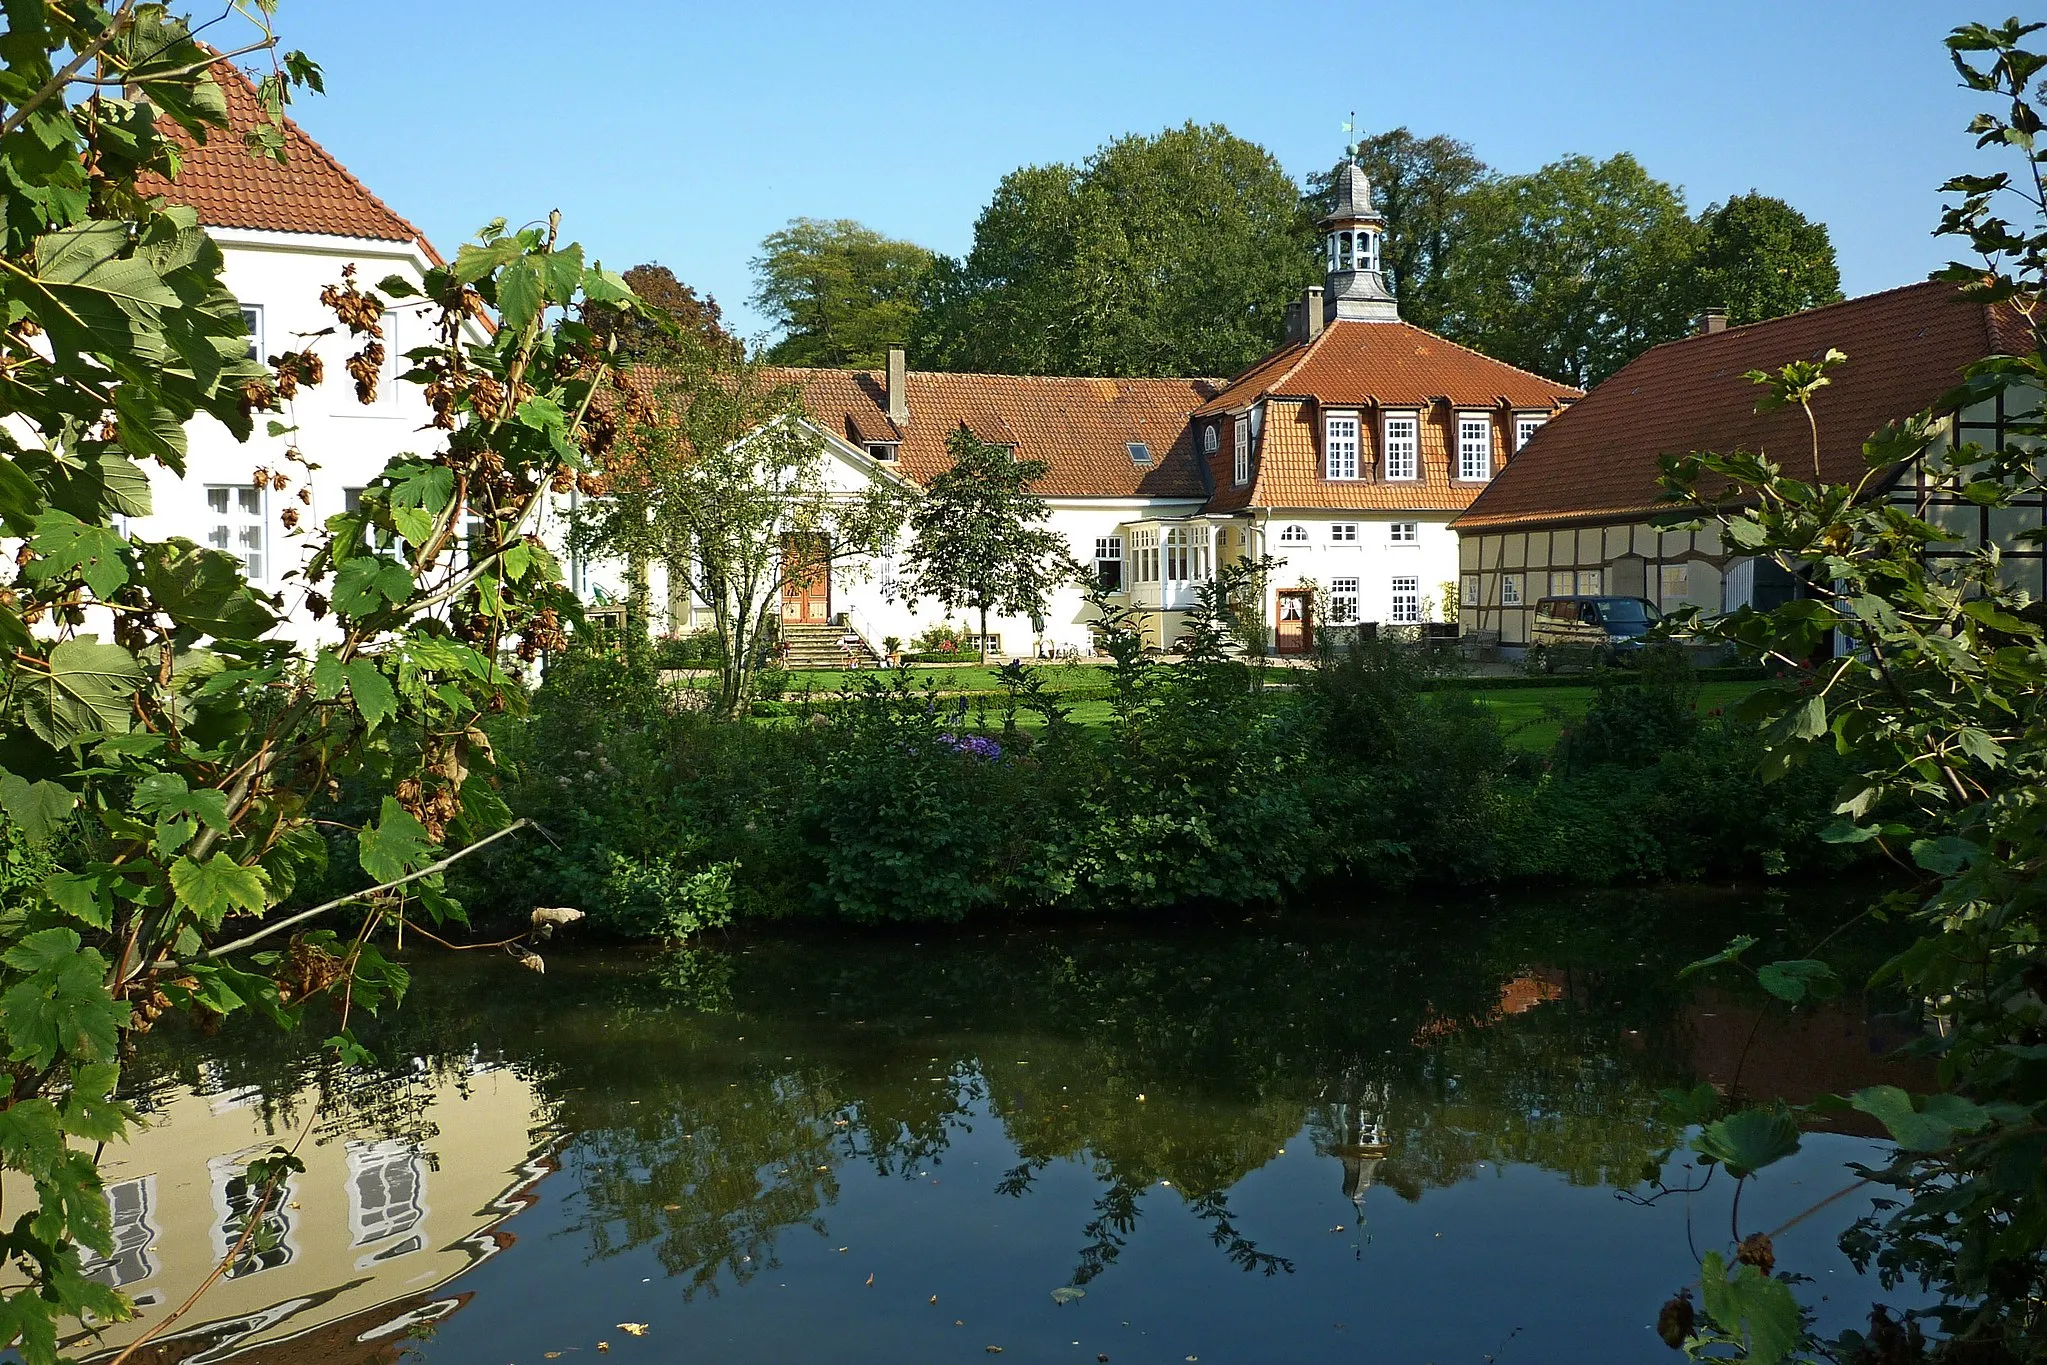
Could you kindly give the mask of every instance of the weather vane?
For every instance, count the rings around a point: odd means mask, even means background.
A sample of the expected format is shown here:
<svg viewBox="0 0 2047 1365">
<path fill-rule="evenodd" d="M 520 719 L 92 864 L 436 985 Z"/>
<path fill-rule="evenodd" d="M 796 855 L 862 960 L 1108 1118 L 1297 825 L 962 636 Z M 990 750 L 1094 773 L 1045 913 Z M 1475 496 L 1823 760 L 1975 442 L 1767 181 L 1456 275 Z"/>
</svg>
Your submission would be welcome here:
<svg viewBox="0 0 2047 1365">
<path fill-rule="evenodd" d="M 1355 138 L 1356 126 L 1356 112 L 1352 109 L 1347 120 L 1342 123 L 1342 130 L 1346 135 L 1345 153 L 1346 157 L 1355 160 L 1359 150 L 1359 141 Z"/>
</svg>

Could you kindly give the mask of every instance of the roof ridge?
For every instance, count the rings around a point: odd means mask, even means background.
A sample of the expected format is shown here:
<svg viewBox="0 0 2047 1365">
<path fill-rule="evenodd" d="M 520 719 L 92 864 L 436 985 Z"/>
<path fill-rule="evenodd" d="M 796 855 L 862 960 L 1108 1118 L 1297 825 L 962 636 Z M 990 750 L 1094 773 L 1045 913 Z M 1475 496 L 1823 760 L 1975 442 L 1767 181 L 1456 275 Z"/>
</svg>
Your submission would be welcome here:
<svg viewBox="0 0 2047 1365">
<path fill-rule="evenodd" d="M 1852 306 L 1865 304 L 1933 285 L 1945 285 L 1959 296 L 1960 286 L 1952 282 L 1931 277 L 1857 296 L 1847 297 L 1790 313 L 1725 327 L 1716 332 L 1691 333 L 1652 345 L 1626 363 L 1632 365 L 1635 359 L 1665 348 L 1743 333 L 1759 328 Z M 1988 305 L 1978 305 L 1983 307 L 1987 321 Z"/>
<path fill-rule="evenodd" d="M 998 379 L 1008 381 L 1114 383 L 1204 384 L 1225 384 L 1229 381 L 1209 376 L 1146 375 L 1140 376 L 1073 375 L 1033 375 L 974 370 L 925 370 L 911 369 L 905 371 L 906 376 Z M 881 374 L 886 371 L 875 367 L 833 366 L 767 365 L 769 369 L 816 374 Z"/>
<path fill-rule="evenodd" d="M 1395 319 L 1393 324 L 1424 335 L 1491 364 L 1545 384 L 1583 395 L 1586 390 L 1510 363 L 1403 319 Z M 1350 322 L 1363 326 L 1384 326 L 1388 324 L 1365 322 L 1353 319 L 1338 319 L 1323 330 L 1325 336 L 1338 322 Z"/>
</svg>

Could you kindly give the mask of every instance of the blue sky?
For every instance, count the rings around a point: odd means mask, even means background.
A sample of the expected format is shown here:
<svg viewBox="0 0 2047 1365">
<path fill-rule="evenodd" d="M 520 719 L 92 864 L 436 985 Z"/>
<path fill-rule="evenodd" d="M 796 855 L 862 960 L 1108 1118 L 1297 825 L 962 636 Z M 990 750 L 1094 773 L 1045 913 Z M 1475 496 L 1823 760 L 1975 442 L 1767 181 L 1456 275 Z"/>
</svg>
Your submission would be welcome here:
<svg viewBox="0 0 2047 1365">
<path fill-rule="evenodd" d="M 849 217 L 940 251 L 961 253 L 998 179 L 1020 165 L 1082 158 L 1110 137 L 1193 121 L 1220 124 L 1269 148 L 1296 177 L 1332 162 L 1350 109 L 1368 132 L 1398 126 L 1463 138 L 1494 168 L 1521 172 L 1568 153 L 1634 152 L 1652 174 L 1681 185 L 1693 209 L 1755 187 L 1829 224 L 1851 296 L 1922 278 L 1948 256 L 1932 236 L 1940 181 L 1977 158 L 1962 127 L 1977 106 L 1957 85 L 1939 39 L 1956 24 L 2008 12 L 1934 0 L 1514 4 L 1459 0 L 1346 3 L 1011 4 L 545 3 L 540 0 L 285 0 L 279 32 L 325 66 L 329 90 L 297 110 L 308 131 L 447 252 L 496 215 L 521 223 L 560 207 L 568 232 L 617 269 L 652 259 L 716 298 L 744 332 L 758 332 L 748 263 L 763 236 L 796 216 Z"/>
</svg>

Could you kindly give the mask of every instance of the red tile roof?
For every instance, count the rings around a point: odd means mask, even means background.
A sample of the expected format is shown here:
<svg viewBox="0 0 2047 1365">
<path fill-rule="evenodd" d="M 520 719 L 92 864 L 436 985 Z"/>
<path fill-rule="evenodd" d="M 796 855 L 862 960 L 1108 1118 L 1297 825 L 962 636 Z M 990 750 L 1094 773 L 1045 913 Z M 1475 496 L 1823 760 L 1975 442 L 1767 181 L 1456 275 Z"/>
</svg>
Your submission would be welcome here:
<svg viewBox="0 0 2047 1365">
<path fill-rule="evenodd" d="M 1440 398 L 1465 408 L 1509 407 L 1548 411 L 1577 396 L 1580 391 L 1490 358 L 1408 323 L 1339 320 L 1329 323 L 1315 340 L 1283 346 L 1235 378 L 1195 414 L 1200 417 L 1240 409 L 1264 397 L 1311 398 L 1325 406 L 1422 407 Z"/>
<path fill-rule="evenodd" d="M 183 164 L 176 181 L 144 176 L 141 188 L 197 210 L 204 225 L 216 227 L 324 234 L 418 244 L 433 262 L 441 259 L 422 233 L 363 185 L 293 121 L 286 119 L 284 133 L 287 162 L 281 165 L 248 149 L 240 135 L 266 118 L 255 85 L 228 61 L 221 59 L 209 71 L 226 96 L 230 129 L 213 130 L 203 147 L 167 118 L 158 123 L 178 145 Z"/>
<path fill-rule="evenodd" d="M 1045 461 L 1050 468 L 1035 490 L 1047 497 L 1202 497 L 1205 493 L 1188 414 L 1217 391 L 1220 381 L 1195 379 L 1123 379 L 1015 376 L 911 371 L 906 378 L 907 420 L 891 424 L 886 414 L 885 374 L 877 371 L 786 368 L 769 372 L 771 378 L 798 386 L 809 414 L 823 427 L 854 444 L 899 440 L 898 469 L 921 484 L 952 465 L 946 438 L 963 423 L 981 440 L 1014 444 L 1022 456 Z M 1148 445 L 1151 465 L 1134 463 L 1127 447 L 1135 441 Z"/>
<path fill-rule="evenodd" d="M 1762 415 L 1754 410 L 1761 390 L 1742 376 L 1752 369 L 1769 370 L 1837 348 L 1847 356 L 1812 402 L 1821 437 L 1821 471 L 1829 482 L 1851 481 L 1863 472 L 1862 442 L 1882 425 L 1929 407 L 1960 381 L 1962 367 L 1987 355 L 2023 346 L 2006 311 L 1964 301 L 1953 284 L 1929 281 L 1768 321 L 1664 344 L 1635 359 L 1540 431 L 1454 523 L 1461 531 L 1523 523 L 1612 520 L 1644 515 L 1659 507 L 1660 455 L 1741 448 L 1767 453 L 1792 472 L 1810 468 L 1811 437 L 1805 416 L 1795 408 Z"/>
</svg>

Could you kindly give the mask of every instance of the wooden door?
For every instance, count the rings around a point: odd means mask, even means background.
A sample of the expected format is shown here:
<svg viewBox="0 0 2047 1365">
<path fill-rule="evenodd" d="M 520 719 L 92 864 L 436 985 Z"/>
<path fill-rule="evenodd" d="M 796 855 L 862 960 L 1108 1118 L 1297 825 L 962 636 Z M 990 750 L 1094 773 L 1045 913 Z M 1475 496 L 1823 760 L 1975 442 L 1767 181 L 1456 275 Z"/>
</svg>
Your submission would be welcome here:
<svg viewBox="0 0 2047 1365">
<path fill-rule="evenodd" d="M 1313 643 L 1312 594 L 1309 590 L 1281 590 L 1278 594 L 1278 608 L 1276 626 L 1276 649 L 1278 653 L 1295 654 L 1309 652 Z"/>
<path fill-rule="evenodd" d="M 822 624 L 828 622 L 830 614 L 830 581 L 827 542 L 824 536 L 813 534 L 791 534 L 782 536 L 781 550 L 785 573 L 782 597 L 782 618 L 785 622 Z"/>
</svg>

